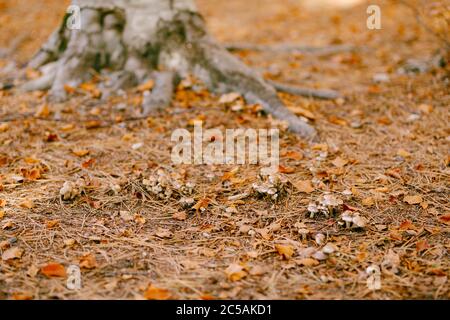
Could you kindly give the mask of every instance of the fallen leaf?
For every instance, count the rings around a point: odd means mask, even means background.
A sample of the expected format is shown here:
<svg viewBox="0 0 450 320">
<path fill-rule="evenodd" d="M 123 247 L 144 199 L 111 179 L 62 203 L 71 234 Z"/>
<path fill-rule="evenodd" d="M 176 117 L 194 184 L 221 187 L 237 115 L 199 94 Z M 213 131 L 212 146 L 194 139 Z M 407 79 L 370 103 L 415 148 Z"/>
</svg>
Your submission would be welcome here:
<svg viewBox="0 0 450 320">
<path fill-rule="evenodd" d="M 181 212 L 176 212 L 178 213 L 173 214 L 172 218 L 179 221 L 185 221 L 187 219 L 187 215 L 185 211 L 179 211 Z"/>
<path fill-rule="evenodd" d="M 145 299 L 150 300 L 169 300 L 171 297 L 169 290 L 161 288 L 156 287 L 152 285 L 150 285 L 146 290 L 144 294 Z"/>
<path fill-rule="evenodd" d="M 434 109 L 432 105 L 424 104 L 422 104 L 418 106 L 418 110 L 423 113 L 425 114 L 429 114 L 433 112 Z"/>
<path fill-rule="evenodd" d="M 295 172 L 296 170 L 295 168 L 289 167 L 285 167 L 281 165 L 279 167 L 279 173 L 287 174 L 291 174 Z"/>
<path fill-rule="evenodd" d="M 20 206 L 21 207 L 26 209 L 30 209 L 34 208 L 35 205 L 33 201 L 28 199 L 27 199 L 23 201 L 19 204 Z"/>
<path fill-rule="evenodd" d="M 293 247 L 292 246 L 284 245 L 275 245 L 275 248 L 278 253 L 283 257 L 283 259 L 287 260 L 291 258 L 295 252 Z"/>
<path fill-rule="evenodd" d="M 366 198 L 362 200 L 362 204 L 365 206 L 368 206 L 369 207 L 374 205 L 375 203 L 374 199 L 371 197 L 367 197 L 369 198 Z"/>
<path fill-rule="evenodd" d="M 62 277 L 62 278 L 66 277 L 66 271 L 64 266 L 58 263 L 49 263 L 41 268 L 41 270 L 40 270 L 42 274 L 50 278 L 53 277 Z"/>
<path fill-rule="evenodd" d="M 0 211 L 0 220 L 2 220 L 3 219 L 5 215 L 5 211 L 1 210 Z"/>
<path fill-rule="evenodd" d="M 411 205 L 421 204 L 423 202 L 423 198 L 419 195 L 416 195 L 412 196 L 405 196 L 403 201 Z"/>
<path fill-rule="evenodd" d="M 421 240 L 416 243 L 416 251 L 421 252 L 426 250 L 430 248 L 430 246 L 427 241 L 428 240 Z"/>
<path fill-rule="evenodd" d="M 171 238 L 173 237 L 173 233 L 168 229 L 160 228 L 154 234 L 160 238 Z"/>
<path fill-rule="evenodd" d="M 131 212 L 125 211 L 120 211 L 120 215 L 121 219 L 125 221 L 126 222 L 134 221 L 133 220 L 133 216 L 129 213 Z"/>
<path fill-rule="evenodd" d="M 307 193 L 312 193 L 315 189 L 312 185 L 312 184 L 311 180 L 303 180 L 295 183 L 294 185 L 300 192 Z"/>
<path fill-rule="evenodd" d="M 315 259 L 309 258 L 305 258 L 303 259 L 295 260 L 295 263 L 302 266 L 311 267 L 319 265 L 319 261 Z"/>
<path fill-rule="evenodd" d="M 5 206 L 7 202 L 5 199 L 0 199 L 0 207 L 5 207 Z"/>
<path fill-rule="evenodd" d="M 316 116 L 310 111 L 302 107 L 298 106 L 290 106 L 288 109 L 298 116 L 302 116 L 306 118 L 311 120 L 315 120 L 316 118 Z"/>
<path fill-rule="evenodd" d="M 226 274 L 229 280 L 234 282 L 242 279 L 247 276 L 247 272 L 244 269 L 244 267 L 238 264 L 231 264 L 225 271 Z"/>
<path fill-rule="evenodd" d="M 46 225 L 48 229 L 51 229 L 55 227 L 59 224 L 59 220 L 49 220 L 51 221 L 47 221 Z"/>
<path fill-rule="evenodd" d="M 9 124 L 7 123 L 0 123 L 0 133 L 5 132 L 9 130 Z"/>
<path fill-rule="evenodd" d="M 77 149 L 72 151 L 73 154 L 79 157 L 83 157 L 89 154 L 90 152 L 89 150 L 83 149 Z"/>
<path fill-rule="evenodd" d="M 285 153 L 282 156 L 288 159 L 296 160 L 298 161 L 303 159 L 303 154 L 302 154 L 298 152 L 293 151 L 289 151 Z"/>
<path fill-rule="evenodd" d="M 342 168 L 346 166 L 349 162 L 349 161 L 344 159 L 340 157 L 337 157 L 336 159 L 332 161 L 332 164 L 337 167 L 340 168 Z"/>
<path fill-rule="evenodd" d="M 79 258 L 79 266 L 80 268 L 89 269 L 95 269 L 98 265 L 95 257 L 92 253 L 88 253 Z"/>
<path fill-rule="evenodd" d="M 407 151 L 403 149 L 399 149 L 397 152 L 397 155 L 403 158 L 407 158 L 411 157 L 411 154 Z"/>
<path fill-rule="evenodd" d="M 200 200 L 192 207 L 192 208 L 196 210 L 197 211 L 205 211 L 208 206 L 210 202 L 210 199 L 204 198 Z"/>
<path fill-rule="evenodd" d="M 450 225 L 450 214 L 446 214 L 448 215 L 444 215 L 440 217 L 439 216 L 439 221 L 445 224 Z"/>
<path fill-rule="evenodd" d="M 13 300 L 24 301 L 29 300 L 33 300 L 33 296 L 32 295 L 24 294 L 13 294 L 12 297 Z"/>
<path fill-rule="evenodd" d="M 413 223 L 410 220 L 406 220 L 402 222 L 399 227 L 399 230 L 405 231 L 408 230 L 415 230 L 416 228 Z"/>
<path fill-rule="evenodd" d="M 2 256 L 2 260 L 5 261 L 13 260 L 14 259 L 20 259 L 22 256 L 24 252 L 24 250 L 18 247 L 13 247 L 3 252 Z"/>
</svg>

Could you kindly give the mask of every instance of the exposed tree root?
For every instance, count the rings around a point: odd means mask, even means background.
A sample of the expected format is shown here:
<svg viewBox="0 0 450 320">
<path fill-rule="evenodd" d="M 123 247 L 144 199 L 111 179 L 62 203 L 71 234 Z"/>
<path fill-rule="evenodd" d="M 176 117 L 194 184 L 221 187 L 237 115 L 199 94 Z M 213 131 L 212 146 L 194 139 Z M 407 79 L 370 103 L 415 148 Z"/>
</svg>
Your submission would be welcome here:
<svg viewBox="0 0 450 320">
<path fill-rule="evenodd" d="M 145 93 L 143 111 L 145 115 L 169 105 L 174 91 L 176 79 L 185 77 L 191 74 L 205 83 L 211 91 L 216 93 L 239 92 L 251 103 L 258 103 L 269 113 L 281 120 L 287 121 L 291 130 L 303 137 L 311 139 L 316 137 L 316 130 L 287 109 L 277 95 L 276 86 L 284 91 L 330 98 L 330 92 L 316 92 L 301 90 L 268 82 L 212 39 L 207 33 L 203 19 L 198 13 L 188 10 L 176 10 L 169 16 L 159 17 L 154 32 L 145 41 L 129 40 L 134 38 L 126 28 L 126 12 L 120 9 L 83 7 L 81 12 L 84 28 L 77 31 L 67 31 L 64 24 L 53 34 L 48 42 L 30 63 L 30 67 L 39 68 L 43 74 L 42 78 L 29 82 L 22 87 L 26 90 L 41 90 L 50 89 L 50 95 L 56 100 L 67 100 L 65 85 L 75 87 L 91 78 L 93 70 L 108 80 L 99 87 L 105 97 L 121 88 L 142 83 L 151 79 L 155 80 L 153 91 Z"/>
<path fill-rule="evenodd" d="M 312 89 L 299 87 L 285 84 L 273 81 L 269 81 L 270 85 L 271 84 L 279 91 L 295 95 L 308 97 L 321 99 L 328 100 L 332 100 L 337 99 L 341 97 L 340 93 L 336 91 L 327 89 Z"/>
<path fill-rule="evenodd" d="M 320 56 L 324 56 L 336 54 L 344 52 L 350 52 L 358 50 L 359 48 L 355 46 L 351 45 L 333 45 L 321 47 L 302 46 L 290 44 L 274 45 L 243 44 L 230 44 L 226 45 L 226 48 L 231 51 L 256 51 L 277 53 L 300 54 L 310 54 Z"/>
</svg>

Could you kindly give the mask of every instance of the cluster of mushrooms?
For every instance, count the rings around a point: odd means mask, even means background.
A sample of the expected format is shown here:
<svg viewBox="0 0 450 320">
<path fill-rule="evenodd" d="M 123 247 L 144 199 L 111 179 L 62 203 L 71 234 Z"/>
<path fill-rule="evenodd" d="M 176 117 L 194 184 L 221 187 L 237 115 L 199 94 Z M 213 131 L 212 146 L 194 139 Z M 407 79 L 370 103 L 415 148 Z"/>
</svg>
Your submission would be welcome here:
<svg viewBox="0 0 450 320">
<path fill-rule="evenodd" d="M 273 174 L 264 177 L 260 176 L 261 181 L 252 185 L 253 190 L 261 197 L 268 198 L 275 201 L 280 198 L 283 194 L 287 192 L 288 180 L 287 178 L 279 174 Z"/>
<path fill-rule="evenodd" d="M 166 200 L 170 198 L 175 194 L 186 195 L 190 195 L 194 192 L 195 184 L 191 182 L 185 182 L 177 176 L 168 174 L 165 170 L 159 169 L 155 174 L 151 175 L 148 179 L 144 179 L 143 184 L 148 192 L 160 199 Z"/>
</svg>

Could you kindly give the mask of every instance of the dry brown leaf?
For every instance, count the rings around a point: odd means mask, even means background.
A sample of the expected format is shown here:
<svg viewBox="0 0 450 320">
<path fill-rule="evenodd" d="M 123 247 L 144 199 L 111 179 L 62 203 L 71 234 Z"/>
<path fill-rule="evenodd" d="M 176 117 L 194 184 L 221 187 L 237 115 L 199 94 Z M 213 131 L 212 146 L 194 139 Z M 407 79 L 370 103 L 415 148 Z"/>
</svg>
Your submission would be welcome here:
<svg viewBox="0 0 450 320">
<path fill-rule="evenodd" d="M 64 266 L 58 263 L 49 263 L 41 268 L 41 270 L 40 270 L 42 274 L 50 278 L 53 277 L 62 277 L 62 278 L 66 277 L 66 271 Z"/>
<path fill-rule="evenodd" d="M 371 197 L 367 197 L 369 198 L 366 198 L 362 200 L 362 204 L 365 206 L 368 206 L 369 207 L 374 205 L 375 203 L 374 199 Z"/>
<path fill-rule="evenodd" d="M 303 180 L 295 183 L 294 186 L 301 192 L 306 193 L 310 193 L 314 192 L 315 189 L 312 184 L 311 180 Z"/>
<path fill-rule="evenodd" d="M 185 211 L 181 211 L 176 213 L 171 217 L 174 219 L 180 221 L 185 221 L 187 218 L 187 213 Z"/>
<path fill-rule="evenodd" d="M 155 82 L 154 84 L 154 80 L 150 80 L 144 83 L 139 86 L 138 85 L 137 91 L 141 92 L 142 93 L 146 91 L 149 91 L 153 89 Z"/>
<path fill-rule="evenodd" d="M 422 113 L 424 114 L 428 114 L 432 113 L 434 109 L 432 105 L 426 104 L 422 104 L 418 106 L 418 110 Z"/>
<path fill-rule="evenodd" d="M 403 201 L 411 205 L 421 204 L 423 202 L 423 198 L 419 195 L 416 195 L 412 196 L 405 196 Z"/>
<path fill-rule="evenodd" d="M 282 259 L 288 260 L 293 256 L 295 251 L 293 247 L 288 245 L 275 245 L 275 248 L 278 253 L 284 258 Z"/>
<path fill-rule="evenodd" d="M 156 287 L 152 285 L 150 285 L 146 290 L 144 294 L 145 299 L 150 300 L 167 300 L 171 299 L 171 295 L 169 291 L 169 290 L 161 288 Z"/>
<path fill-rule="evenodd" d="M 2 256 L 2 260 L 5 261 L 7 261 L 15 259 L 20 259 L 22 256 L 24 252 L 24 250 L 18 247 L 13 247 L 3 252 Z"/>
<path fill-rule="evenodd" d="M 336 159 L 332 161 L 332 164 L 337 167 L 340 168 L 342 168 L 346 166 L 349 162 L 349 161 L 344 159 L 340 157 L 337 157 Z"/>
<path fill-rule="evenodd" d="M 98 265 L 95 257 L 92 253 L 88 253 L 79 258 L 79 264 L 80 268 L 89 269 L 95 269 Z"/>
<path fill-rule="evenodd" d="M 5 207 L 7 202 L 5 199 L 0 199 L 0 207 Z"/>
<path fill-rule="evenodd" d="M 299 265 L 307 267 L 311 267 L 319 265 L 319 261 L 315 259 L 309 258 L 305 258 L 303 259 L 295 260 L 295 263 Z"/>
<path fill-rule="evenodd" d="M 0 211 L 0 220 L 2 220 L 3 219 L 5 215 L 5 211 L 1 210 Z"/>
</svg>

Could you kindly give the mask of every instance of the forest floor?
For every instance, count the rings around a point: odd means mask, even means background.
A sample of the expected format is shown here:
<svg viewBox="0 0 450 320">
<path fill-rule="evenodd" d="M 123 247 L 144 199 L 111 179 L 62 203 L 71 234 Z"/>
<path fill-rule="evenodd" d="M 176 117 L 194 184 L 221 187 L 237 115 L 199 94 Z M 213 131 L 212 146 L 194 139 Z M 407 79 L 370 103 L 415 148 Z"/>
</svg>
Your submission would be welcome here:
<svg viewBox="0 0 450 320">
<path fill-rule="evenodd" d="M 70 101 L 61 104 L 47 103 L 45 92 L 21 94 L 14 90 L 0 90 L 0 299 L 308 299 L 450 299 L 449 108 L 450 97 L 448 70 L 437 69 L 405 75 L 397 72 L 410 59 L 430 61 L 441 44 L 418 25 L 411 11 L 390 1 L 378 1 L 383 11 L 383 30 L 367 30 L 367 2 L 348 8 L 328 8 L 302 7 L 301 1 L 287 0 L 200 0 L 199 6 L 213 35 L 224 43 L 280 44 L 289 43 L 316 46 L 351 44 L 364 47 L 361 51 L 331 54 L 326 56 L 247 51 L 235 53 L 270 79 L 312 88 L 334 88 L 347 97 L 332 102 L 281 94 L 286 104 L 310 120 L 320 133 L 321 142 L 309 143 L 284 130 L 281 134 L 281 171 L 288 180 L 283 187 L 287 190 L 277 201 L 252 195 L 252 184 L 258 181 L 260 166 L 217 166 L 174 165 L 171 161 L 171 133 L 178 128 L 190 128 L 194 119 L 202 120 L 205 128 L 264 128 L 281 125 L 269 117 L 258 114 L 255 107 L 229 108 L 219 103 L 220 98 L 183 82 L 171 107 L 162 113 L 140 121 L 123 121 L 139 114 L 142 94 L 137 88 L 105 101 L 95 98 L 95 83 L 72 91 Z M 17 46 L 13 54 L 0 60 L 0 82 L 17 71 L 12 61 L 22 67 L 58 24 L 69 1 L 56 0 L 36 1 L 0 0 L 0 47 Z M 161 169 L 182 185 L 195 182 L 192 197 L 200 210 L 186 210 L 179 204 L 179 189 L 167 199 L 155 198 L 144 184 Z M 308 204 L 327 192 L 343 202 L 336 215 L 310 217 Z M 343 211 L 357 212 L 368 221 L 364 228 L 346 228 L 339 223 Z M 66 288 L 70 265 L 81 266 L 83 287 L 79 291 Z M 61 200 L 60 191 L 65 182 L 76 183 L 82 192 L 70 200 Z M 367 269 L 380 267 L 381 289 L 370 290 Z M 36 70 L 26 70 L 25 77 L 36 78 Z M 246 192 L 251 195 L 239 200 L 228 199 Z"/>
</svg>

